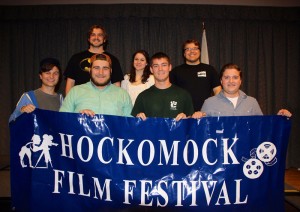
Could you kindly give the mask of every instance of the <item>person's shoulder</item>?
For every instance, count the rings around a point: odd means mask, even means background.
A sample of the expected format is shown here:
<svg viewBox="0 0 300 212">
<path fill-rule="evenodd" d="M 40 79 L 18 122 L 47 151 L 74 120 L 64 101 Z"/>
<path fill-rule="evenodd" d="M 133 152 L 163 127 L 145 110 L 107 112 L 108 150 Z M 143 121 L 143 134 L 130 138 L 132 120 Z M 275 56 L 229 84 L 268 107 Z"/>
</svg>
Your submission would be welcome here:
<svg viewBox="0 0 300 212">
<path fill-rule="evenodd" d="M 185 62 L 184 64 L 179 65 L 173 68 L 172 71 L 173 72 L 174 71 L 175 72 L 180 71 L 186 67 L 186 66 Z"/>
<path fill-rule="evenodd" d="M 129 93 L 127 91 L 120 87 L 113 84 L 109 84 L 108 87 L 111 91 L 116 92 L 125 93 Z"/>
<path fill-rule="evenodd" d="M 182 93 L 190 95 L 188 91 L 185 89 L 174 84 L 173 83 L 171 87 L 170 87 L 172 90 L 177 92 L 178 93 Z"/>
<path fill-rule="evenodd" d="M 88 81 L 88 82 L 78 85 L 76 85 L 73 87 L 72 87 L 70 91 L 74 90 L 72 91 L 75 92 L 83 89 L 87 89 L 93 87 L 92 83 L 90 82 L 92 81 Z"/>
<path fill-rule="evenodd" d="M 31 91 L 27 91 L 22 94 L 20 98 L 20 99 L 24 99 L 25 97 L 27 100 L 29 95 L 30 97 L 29 93 L 30 94 L 34 95 L 34 90 L 29 90 Z"/>
<path fill-rule="evenodd" d="M 77 57 L 81 57 L 86 55 L 90 55 L 94 54 L 88 51 L 89 50 L 85 50 L 83 51 L 77 52 L 72 55 L 71 58 Z"/>
<path fill-rule="evenodd" d="M 243 99 L 247 99 L 249 101 L 256 101 L 257 102 L 256 98 L 248 95 L 244 92 L 241 90 L 239 90 L 239 94 Z"/>
<path fill-rule="evenodd" d="M 156 90 L 160 90 L 158 89 L 153 85 L 151 86 L 147 89 L 144 90 L 138 95 L 141 96 L 139 95 L 144 96 L 146 95 L 146 96 L 152 93 L 158 91 Z"/>
<path fill-rule="evenodd" d="M 222 102 L 222 97 L 217 95 L 209 97 L 208 98 L 204 100 L 202 107 L 203 109 L 203 107 L 207 109 L 207 107 L 217 106 L 218 104 L 218 103 Z"/>
<path fill-rule="evenodd" d="M 124 76 L 124 80 L 129 81 L 130 74 L 125 74 Z"/>
<path fill-rule="evenodd" d="M 172 84 L 170 88 L 174 89 L 172 90 L 186 91 L 187 93 L 187 91 L 179 86 L 178 86 L 174 84 Z"/>
<path fill-rule="evenodd" d="M 153 74 L 150 74 L 147 80 L 147 84 L 148 83 L 152 85 L 156 82 L 155 81 Z"/>
<path fill-rule="evenodd" d="M 201 63 L 197 65 L 203 69 L 210 70 L 215 70 L 215 69 L 212 65 L 204 63 Z"/>
<path fill-rule="evenodd" d="M 107 55 L 113 60 L 118 60 L 118 58 L 109 52 L 105 51 L 103 53 Z"/>
</svg>

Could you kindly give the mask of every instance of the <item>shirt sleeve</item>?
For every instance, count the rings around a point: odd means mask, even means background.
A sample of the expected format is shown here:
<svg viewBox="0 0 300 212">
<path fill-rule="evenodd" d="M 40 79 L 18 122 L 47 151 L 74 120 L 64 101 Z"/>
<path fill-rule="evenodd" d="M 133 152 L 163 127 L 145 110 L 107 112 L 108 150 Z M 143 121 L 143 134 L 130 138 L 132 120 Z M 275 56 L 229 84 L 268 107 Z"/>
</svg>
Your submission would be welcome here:
<svg viewBox="0 0 300 212">
<path fill-rule="evenodd" d="M 34 104 L 33 103 L 29 96 L 27 92 L 23 94 L 18 102 L 14 111 L 11 115 L 9 119 L 9 123 L 10 122 L 15 119 L 22 114 L 22 112 L 20 111 L 22 107 L 30 104 Z"/>
<path fill-rule="evenodd" d="M 121 88 L 122 88 L 127 91 L 128 91 L 128 87 L 129 79 L 128 75 L 125 75 L 124 80 L 122 80 L 121 84 Z"/>
<path fill-rule="evenodd" d="M 75 95 L 74 88 L 72 88 L 65 98 L 63 102 L 59 111 L 60 112 L 74 112 L 75 109 L 74 96 Z"/>
<path fill-rule="evenodd" d="M 65 78 L 70 78 L 74 80 L 75 80 L 75 75 L 74 70 L 75 70 L 77 69 L 73 66 L 76 66 L 75 62 L 74 55 L 73 55 L 68 62 L 68 63 L 63 75 L 64 75 Z"/>
<path fill-rule="evenodd" d="M 133 117 L 137 117 L 136 116 L 138 113 L 143 112 L 143 113 L 145 112 L 142 106 L 142 100 L 141 95 L 138 95 L 138 96 L 132 109 L 131 114 Z"/>
<path fill-rule="evenodd" d="M 112 68 L 111 83 L 121 82 L 124 78 L 123 72 L 121 68 L 119 60 L 115 57 L 111 57 L 112 61 Z"/>
<path fill-rule="evenodd" d="M 123 115 L 129 117 L 131 117 L 131 113 L 132 109 L 133 108 L 131 99 L 128 93 L 125 93 L 124 98 L 124 104 Z"/>
<path fill-rule="evenodd" d="M 263 115 L 262 111 L 256 99 L 254 99 L 253 110 L 253 115 Z"/>
</svg>

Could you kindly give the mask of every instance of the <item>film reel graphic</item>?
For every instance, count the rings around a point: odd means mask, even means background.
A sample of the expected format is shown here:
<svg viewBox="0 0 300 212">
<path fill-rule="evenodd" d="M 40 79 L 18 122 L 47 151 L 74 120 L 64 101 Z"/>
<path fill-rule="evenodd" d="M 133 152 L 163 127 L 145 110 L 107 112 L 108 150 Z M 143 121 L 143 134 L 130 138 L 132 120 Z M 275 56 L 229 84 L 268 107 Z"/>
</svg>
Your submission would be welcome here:
<svg viewBox="0 0 300 212">
<path fill-rule="evenodd" d="M 273 166 L 277 161 L 276 155 L 277 151 L 276 146 L 272 143 L 267 141 L 262 143 L 258 146 L 259 147 L 253 149 L 250 151 L 250 155 L 251 159 L 242 158 L 242 159 L 245 163 L 243 167 L 243 171 L 244 175 L 250 179 L 255 179 L 260 177 L 264 170 L 264 164 L 268 166 Z"/>
<path fill-rule="evenodd" d="M 276 147 L 273 143 L 269 142 L 262 142 L 264 143 L 260 144 L 256 150 L 256 154 L 259 159 L 264 162 L 270 162 L 275 158 L 277 151 Z"/>
<path fill-rule="evenodd" d="M 243 171 L 246 177 L 248 177 L 250 179 L 255 179 L 259 177 L 260 177 L 263 172 L 264 168 L 263 164 L 260 160 L 253 158 L 252 158 L 245 162 L 245 163 L 243 167 Z"/>
</svg>

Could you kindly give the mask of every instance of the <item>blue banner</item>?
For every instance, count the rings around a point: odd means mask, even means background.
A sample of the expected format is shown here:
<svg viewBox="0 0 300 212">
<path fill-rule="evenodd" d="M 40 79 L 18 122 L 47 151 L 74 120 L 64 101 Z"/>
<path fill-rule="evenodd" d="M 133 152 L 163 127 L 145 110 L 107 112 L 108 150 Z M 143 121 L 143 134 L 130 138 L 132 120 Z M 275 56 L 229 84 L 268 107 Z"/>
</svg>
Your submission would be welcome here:
<svg viewBox="0 0 300 212">
<path fill-rule="evenodd" d="M 285 117 L 279 116 L 206 117 L 199 120 L 187 119 L 177 122 L 173 119 L 149 118 L 145 121 L 135 118 L 101 115 L 90 117 L 80 114 L 55 112 L 36 109 L 33 113 L 21 115 L 15 122 L 10 123 L 11 141 L 11 191 L 13 207 L 18 211 L 104 211 L 123 210 L 121 211 L 167 209 L 181 211 L 284 211 L 284 179 L 285 161 L 291 121 Z"/>
</svg>

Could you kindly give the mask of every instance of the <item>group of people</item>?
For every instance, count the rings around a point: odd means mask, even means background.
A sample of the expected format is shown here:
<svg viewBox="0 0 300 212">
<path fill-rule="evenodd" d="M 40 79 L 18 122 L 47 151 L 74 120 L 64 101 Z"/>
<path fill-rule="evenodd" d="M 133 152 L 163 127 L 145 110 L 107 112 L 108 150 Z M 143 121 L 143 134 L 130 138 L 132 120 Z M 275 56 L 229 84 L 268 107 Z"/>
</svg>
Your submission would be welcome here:
<svg viewBox="0 0 300 212">
<path fill-rule="evenodd" d="M 64 75 L 66 79 L 65 98 L 57 92 L 62 76 L 62 71 L 59 61 L 54 58 L 45 58 L 40 63 L 39 75 L 42 83 L 41 87 L 35 90 L 24 93 L 20 99 L 9 121 L 15 120 L 22 112 L 30 113 L 37 107 L 42 109 L 65 112 L 73 112 L 85 114 L 91 116 L 98 114 L 139 117 L 144 120 L 148 117 L 174 118 L 178 121 L 184 118 L 201 118 L 205 116 L 230 116 L 263 115 L 260 107 L 255 98 L 246 95 L 240 88 L 242 81 L 242 70 L 235 64 L 227 64 L 222 67 L 220 74 L 211 66 L 200 62 L 200 43 L 196 40 L 186 40 L 182 47 L 182 53 L 186 63 L 172 69 L 172 65 L 169 56 L 162 52 L 156 53 L 150 58 L 147 52 L 143 50 L 136 51 L 132 57 L 130 73 L 124 76 L 118 59 L 107 51 L 108 36 L 104 28 L 98 25 L 93 25 L 88 32 L 89 49 L 72 56 L 67 65 Z M 291 117 L 291 113 L 287 109 L 282 109 L 276 114 Z"/>
</svg>

